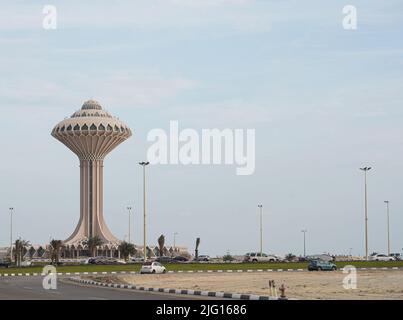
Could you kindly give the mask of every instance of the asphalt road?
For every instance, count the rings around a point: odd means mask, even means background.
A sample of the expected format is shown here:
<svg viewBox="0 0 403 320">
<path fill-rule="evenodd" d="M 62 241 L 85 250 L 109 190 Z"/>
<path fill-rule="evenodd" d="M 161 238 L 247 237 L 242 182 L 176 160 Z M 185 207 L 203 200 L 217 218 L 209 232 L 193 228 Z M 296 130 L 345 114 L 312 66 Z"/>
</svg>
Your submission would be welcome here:
<svg viewBox="0 0 403 320">
<path fill-rule="evenodd" d="M 9 278 L 0 278 L 0 300 L 170 300 L 201 299 L 201 297 L 158 293 L 137 291 L 133 290 L 87 286 L 69 282 L 66 278 L 58 278 L 57 290 L 45 290 L 42 286 L 42 277 L 11 277 Z"/>
</svg>

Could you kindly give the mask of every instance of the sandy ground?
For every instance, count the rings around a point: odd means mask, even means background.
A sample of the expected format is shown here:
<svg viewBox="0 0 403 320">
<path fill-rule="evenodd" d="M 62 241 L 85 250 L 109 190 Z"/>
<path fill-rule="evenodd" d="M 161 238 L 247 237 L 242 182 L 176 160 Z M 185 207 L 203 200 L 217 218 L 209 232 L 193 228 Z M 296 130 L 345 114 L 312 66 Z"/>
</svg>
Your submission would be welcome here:
<svg viewBox="0 0 403 320">
<path fill-rule="evenodd" d="M 305 299 L 403 299 L 403 270 L 378 271 L 372 270 L 370 271 L 357 271 L 357 290 L 346 290 L 343 286 L 343 279 L 346 275 L 342 271 L 328 272 L 273 272 L 251 273 L 209 273 L 150 275 L 133 275 L 117 276 L 107 280 L 114 282 L 125 283 L 150 287 L 215 291 L 264 295 L 269 295 L 268 280 L 275 280 L 277 288 L 283 283 L 286 288 L 286 294 L 288 298 Z"/>
</svg>

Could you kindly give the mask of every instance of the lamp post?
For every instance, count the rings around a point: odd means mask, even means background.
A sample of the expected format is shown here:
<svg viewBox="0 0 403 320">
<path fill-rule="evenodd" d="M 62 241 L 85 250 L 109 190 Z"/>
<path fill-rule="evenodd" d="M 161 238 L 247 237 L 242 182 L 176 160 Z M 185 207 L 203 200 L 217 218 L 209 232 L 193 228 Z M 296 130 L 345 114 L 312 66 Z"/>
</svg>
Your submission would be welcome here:
<svg viewBox="0 0 403 320">
<path fill-rule="evenodd" d="M 384 201 L 386 205 L 387 223 L 387 248 L 388 256 L 389 256 L 391 252 L 390 247 L 390 224 L 389 217 L 390 205 L 390 201 Z"/>
<path fill-rule="evenodd" d="M 369 167 L 364 167 L 359 169 L 364 172 L 365 186 L 365 255 L 367 261 L 368 259 L 368 204 L 367 185 L 367 173 L 373 168 Z"/>
<path fill-rule="evenodd" d="M 10 260 L 13 261 L 13 220 L 14 208 L 12 207 L 9 208 L 10 212 Z"/>
<path fill-rule="evenodd" d="M 128 229 L 128 242 L 131 243 L 131 213 L 132 207 L 130 206 L 127 207 L 129 220 Z"/>
<path fill-rule="evenodd" d="M 303 256 L 306 257 L 306 234 L 307 230 L 305 229 L 301 231 L 303 234 Z"/>
<path fill-rule="evenodd" d="M 262 223 L 263 221 L 262 214 L 262 210 L 263 206 L 260 204 L 259 203 L 258 207 L 260 210 L 260 254 L 262 257 L 263 251 L 263 227 Z"/>
<path fill-rule="evenodd" d="M 176 235 L 178 235 L 178 232 L 174 232 L 173 237 L 174 235 L 174 251 L 176 254 Z"/>
<path fill-rule="evenodd" d="M 141 165 L 143 168 L 143 205 L 144 225 L 144 231 L 143 229 L 144 238 L 143 246 L 144 262 L 148 261 L 147 260 L 147 254 L 146 231 L 146 170 L 145 170 L 147 165 L 149 165 L 149 162 L 140 162 L 139 165 Z"/>
</svg>

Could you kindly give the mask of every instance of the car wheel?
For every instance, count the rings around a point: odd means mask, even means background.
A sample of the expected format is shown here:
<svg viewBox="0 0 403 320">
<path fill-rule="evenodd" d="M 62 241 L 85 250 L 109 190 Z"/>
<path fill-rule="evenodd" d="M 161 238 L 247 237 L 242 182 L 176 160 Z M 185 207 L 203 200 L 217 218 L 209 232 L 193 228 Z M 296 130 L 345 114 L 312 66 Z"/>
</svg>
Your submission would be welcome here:
<svg viewBox="0 0 403 320">
<path fill-rule="evenodd" d="M 155 274 L 157 272 L 154 270 L 152 270 L 152 273 Z"/>
<path fill-rule="evenodd" d="M 165 268 L 162 273 L 165 274 L 166 272 Z"/>
<path fill-rule="evenodd" d="M 337 268 L 336 267 L 332 267 L 332 271 L 336 271 Z"/>
<path fill-rule="evenodd" d="M 317 268 L 318 271 L 322 271 L 322 268 L 320 267 Z"/>
<path fill-rule="evenodd" d="M 252 262 L 257 262 L 257 259 L 253 259 Z"/>
</svg>

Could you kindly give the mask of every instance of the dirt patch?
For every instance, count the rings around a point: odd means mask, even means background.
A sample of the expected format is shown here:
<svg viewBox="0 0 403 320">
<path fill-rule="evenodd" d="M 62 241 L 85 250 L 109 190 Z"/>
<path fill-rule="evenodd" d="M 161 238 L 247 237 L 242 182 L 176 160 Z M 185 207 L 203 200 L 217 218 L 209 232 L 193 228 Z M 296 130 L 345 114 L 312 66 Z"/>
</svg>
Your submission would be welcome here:
<svg viewBox="0 0 403 320">
<path fill-rule="evenodd" d="M 289 298 L 304 299 L 403 299 L 403 270 L 381 271 L 369 270 L 371 271 L 359 271 L 357 277 L 357 290 L 347 290 L 343 288 L 343 279 L 346 275 L 340 271 L 332 272 L 283 272 L 239 273 L 208 273 L 149 275 L 122 275 L 111 277 L 96 277 L 104 281 L 150 287 L 201 290 L 264 295 L 269 295 L 268 280 L 274 280 L 278 288 L 283 283 L 286 287 L 286 294 Z"/>
</svg>

